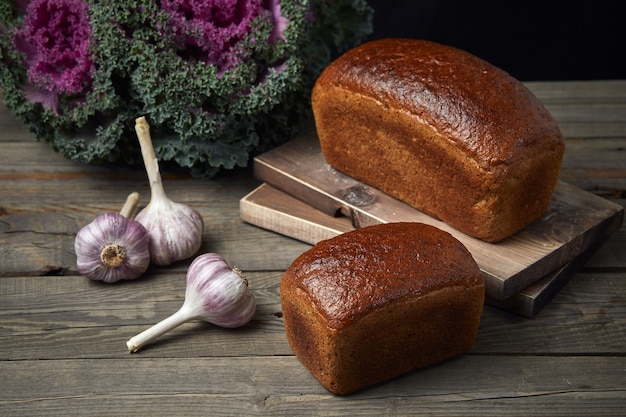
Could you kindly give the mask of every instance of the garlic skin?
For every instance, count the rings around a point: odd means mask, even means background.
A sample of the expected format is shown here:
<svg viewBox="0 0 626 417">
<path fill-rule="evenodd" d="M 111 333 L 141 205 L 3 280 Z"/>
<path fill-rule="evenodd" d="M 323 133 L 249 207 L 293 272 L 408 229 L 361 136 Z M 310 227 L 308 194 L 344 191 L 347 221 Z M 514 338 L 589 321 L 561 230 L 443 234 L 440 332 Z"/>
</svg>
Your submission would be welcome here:
<svg viewBox="0 0 626 417">
<path fill-rule="evenodd" d="M 143 158 L 151 189 L 151 198 L 149 204 L 136 215 L 135 219 L 145 227 L 150 235 L 150 250 L 153 264 L 162 266 L 169 265 L 179 260 L 187 259 L 197 253 L 201 246 L 204 223 L 202 218 L 198 212 L 185 204 L 175 202 L 168 198 L 164 190 L 161 177 L 150 134 L 150 129 L 145 117 L 136 118 L 135 128 L 140 144 Z"/>
<path fill-rule="evenodd" d="M 150 263 L 149 243 L 150 237 L 147 231 L 141 224 L 118 213 L 111 212 L 99 215 L 89 224 L 80 229 L 75 238 L 75 251 L 77 258 L 77 268 L 80 274 L 90 279 L 112 283 L 121 280 L 128 280 L 137 278 L 146 271 Z"/>
<path fill-rule="evenodd" d="M 185 301 L 177 312 L 141 333 L 129 339 L 126 343 L 130 353 L 134 353 L 151 341 L 186 322 L 196 319 L 203 320 L 221 327 L 234 328 L 243 326 L 253 318 L 256 310 L 256 300 L 249 290 L 247 281 L 238 269 L 232 269 L 221 255 L 214 253 L 206 253 L 194 259 L 187 272 L 186 283 Z"/>
<path fill-rule="evenodd" d="M 248 282 L 237 268 L 231 268 L 221 255 L 214 253 L 206 253 L 196 258 L 189 267 L 186 278 L 187 285 L 185 299 L 189 301 L 190 305 L 195 306 L 196 314 L 204 320 L 221 327 L 230 328 L 241 327 L 251 320 L 256 310 L 256 302 L 248 287 Z"/>
<path fill-rule="evenodd" d="M 153 198 L 147 207 L 138 213 L 134 220 L 140 223 L 147 229 L 150 236 L 150 251 L 152 262 L 157 265 L 164 266 L 193 256 L 201 248 L 204 223 L 199 213 L 185 204 L 175 202 L 168 199 Z"/>
</svg>

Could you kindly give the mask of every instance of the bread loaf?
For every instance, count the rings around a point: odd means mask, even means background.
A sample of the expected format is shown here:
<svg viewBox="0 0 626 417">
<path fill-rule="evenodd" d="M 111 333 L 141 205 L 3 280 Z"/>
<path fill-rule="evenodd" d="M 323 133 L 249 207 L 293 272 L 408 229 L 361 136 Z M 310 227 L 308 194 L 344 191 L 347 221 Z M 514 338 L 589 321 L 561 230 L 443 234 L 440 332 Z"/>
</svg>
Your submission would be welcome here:
<svg viewBox="0 0 626 417">
<path fill-rule="evenodd" d="M 321 242 L 297 258 L 281 277 L 280 295 L 287 338 L 294 353 L 318 381 L 328 390 L 337 394 L 348 394 L 418 368 L 424 367 L 467 351 L 473 344 L 478 328 L 484 300 L 484 281 L 477 264 L 465 247 L 448 233 L 422 223 L 389 223 L 362 228 Z"/>
<path fill-rule="evenodd" d="M 515 233 L 539 217 L 547 210 L 558 179 L 564 148 L 563 137 L 556 123 L 540 101 L 520 82 L 505 72 L 464 51 L 427 41 L 400 39 L 385 39 L 364 44 L 345 53 L 326 68 L 318 79 L 312 93 L 312 106 L 323 155 L 331 167 L 385 192 L 469 235 L 491 242 L 499 241 Z"/>
</svg>

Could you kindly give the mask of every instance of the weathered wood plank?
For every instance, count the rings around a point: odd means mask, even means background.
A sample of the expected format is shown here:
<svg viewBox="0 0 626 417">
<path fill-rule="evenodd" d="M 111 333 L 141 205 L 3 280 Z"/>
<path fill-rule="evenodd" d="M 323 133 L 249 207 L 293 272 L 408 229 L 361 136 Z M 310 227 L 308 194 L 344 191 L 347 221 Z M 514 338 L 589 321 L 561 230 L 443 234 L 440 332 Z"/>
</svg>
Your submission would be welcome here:
<svg viewBox="0 0 626 417">
<path fill-rule="evenodd" d="M 79 276 L 7 277 L 0 280 L 0 340 L 2 360 L 125 357 L 129 355 L 125 342 L 131 337 L 175 312 L 183 304 L 185 289 L 185 272 L 150 272 L 135 280 L 109 284 L 94 282 Z M 182 326 L 142 349 L 141 356 L 193 357 L 220 356 L 291 355 L 284 335 L 278 291 L 279 273 L 255 273 L 244 270 L 257 303 L 257 311 L 250 325 L 237 329 L 223 329 L 213 325 L 197 321 Z"/>
<path fill-rule="evenodd" d="M 626 134 L 625 136 L 608 138 L 602 137 L 572 138 L 565 139 L 566 147 L 563 159 L 562 169 L 566 173 L 570 170 L 577 170 L 587 169 L 589 173 L 596 174 L 601 178 L 603 174 L 613 177 L 623 177 L 625 173 L 624 161 L 626 158 Z"/>
<path fill-rule="evenodd" d="M 0 181 L 0 276 L 12 275 L 39 275 L 49 273 L 75 273 L 75 256 L 73 252 L 73 242 L 75 234 L 80 228 L 90 222 L 100 213 L 119 210 L 129 192 L 137 190 L 140 194 L 140 208 L 148 204 L 150 193 L 144 173 L 140 173 L 133 179 L 119 180 L 106 175 L 91 179 L 84 177 L 76 181 L 51 179 L 20 181 Z M 210 181 L 201 181 L 165 174 L 163 178 L 166 191 L 173 200 L 187 203 L 200 212 L 206 222 L 201 252 L 216 251 L 238 263 L 241 267 L 264 270 L 286 268 L 292 260 L 309 246 L 282 237 L 245 224 L 239 218 L 238 201 L 259 183 L 250 175 L 228 176 Z M 246 236 L 245 245 L 241 243 L 241 236 Z"/>
<path fill-rule="evenodd" d="M 570 82 L 551 83 L 533 82 L 525 83 L 543 103 L 558 123 L 563 134 L 566 138 L 589 137 L 595 136 L 602 137 L 626 137 L 626 81 L 621 80 Z"/>
<path fill-rule="evenodd" d="M 42 416 L 91 415 L 96 408 L 99 415 L 141 415 L 160 416 L 183 415 L 248 415 L 267 416 L 352 415 L 358 409 L 360 415 L 421 415 L 434 413 L 438 415 L 522 416 L 533 415 L 570 416 L 584 407 L 586 415 L 621 416 L 626 406 L 626 379 L 623 370 L 626 365 L 626 357 L 613 358 L 615 366 L 607 368 L 603 357 L 501 357 L 466 355 L 426 369 L 419 370 L 359 393 L 345 397 L 333 396 L 323 389 L 294 357 L 218 358 L 173 358 L 166 362 L 134 356 L 123 359 L 102 359 L 85 368 L 83 360 L 6 362 L 0 364 L 3 377 L 0 381 L 0 414 Z"/>
<path fill-rule="evenodd" d="M 624 256 L 624 249 L 626 246 L 626 228 L 622 227 L 622 230 L 611 235 L 609 239 L 602 244 L 602 245 L 590 260 L 584 265 L 584 270 L 593 271 L 605 271 L 622 272 L 626 271 L 626 256 Z"/>
<path fill-rule="evenodd" d="M 137 280 L 111 284 L 96 283 L 79 276 L 7 277 L 0 279 L 0 359 L 13 361 L 103 358 L 122 358 L 128 355 L 125 343 L 129 338 L 176 311 L 182 304 L 184 297 L 184 272 L 151 272 Z M 621 355 L 626 344 L 626 280 L 618 273 L 581 273 L 576 275 L 535 319 L 530 320 L 489 306 L 485 307 L 476 341 L 470 352 L 474 354 L 517 355 L 586 355 L 590 354 Z M 253 320 L 242 329 L 221 329 L 213 325 L 196 322 L 186 324 L 164 336 L 138 353 L 142 357 L 160 357 L 175 358 L 292 355 L 286 341 L 282 319 L 278 286 L 282 271 L 260 273 L 244 270 L 259 307 Z"/>
<path fill-rule="evenodd" d="M 313 245 L 319 241 L 331 238 L 354 229 L 349 218 L 345 216 L 331 216 L 313 208 L 307 204 L 266 184 L 263 184 L 240 200 L 240 215 L 242 220 L 269 230 L 276 230 L 285 235 Z"/>
<path fill-rule="evenodd" d="M 532 81 L 523 83 L 543 102 L 570 103 L 594 103 L 600 101 L 610 103 L 626 103 L 626 80 L 590 80 L 588 81 L 563 81 L 552 82 Z"/>
<path fill-rule="evenodd" d="M 564 181 L 593 193 L 609 199 L 624 198 L 626 191 L 626 167 L 624 163 L 626 159 L 626 136 L 610 138 L 572 138 L 566 140 L 566 149 L 560 174 L 560 178 Z"/>
<path fill-rule="evenodd" d="M 248 225 L 238 225 L 241 227 L 226 227 L 216 224 L 214 228 L 204 234 L 202 245 L 198 253 L 217 252 L 244 269 L 257 271 L 270 270 L 284 270 L 299 255 L 311 246 L 304 243 L 287 240 L 282 236 Z M 76 273 L 75 263 L 76 259 L 73 250 L 74 234 L 61 234 L 56 236 L 52 233 L 44 238 L 37 232 L 24 232 L 7 238 L 0 248 L 0 276 L 67 275 Z M 180 261 L 167 268 L 173 271 L 181 271 L 189 261 Z M 233 238 L 233 236 L 247 236 L 245 245 Z M 204 227 L 211 227 L 210 223 Z"/>
<path fill-rule="evenodd" d="M 626 346 L 626 285 L 620 274 L 587 273 L 583 272 L 576 275 L 541 312 L 536 319 L 529 320 L 518 317 L 487 306 L 480 327 L 480 340 L 477 340 L 475 348 L 477 352 L 495 354 L 513 351 L 520 355 L 544 351 L 550 354 L 582 354 L 586 350 L 609 355 L 616 354 Z M 515 334 L 507 333 L 505 329 L 513 330 Z"/>
</svg>

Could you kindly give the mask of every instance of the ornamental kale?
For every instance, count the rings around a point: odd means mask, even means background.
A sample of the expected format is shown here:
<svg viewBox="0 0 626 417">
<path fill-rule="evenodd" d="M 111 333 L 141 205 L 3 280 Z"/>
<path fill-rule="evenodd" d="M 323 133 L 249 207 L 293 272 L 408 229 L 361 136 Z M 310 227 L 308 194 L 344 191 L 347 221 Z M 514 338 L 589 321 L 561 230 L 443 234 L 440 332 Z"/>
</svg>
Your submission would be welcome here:
<svg viewBox="0 0 626 417">
<path fill-rule="evenodd" d="M 91 84 L 94 67 L 89 52 L 91 32 L 86 4 L 79 0 L 71 1 L 48 1 L 34 0 L 29 10 L 33 13 L 25 16 L 23 27 L 17 30 L 13 39 L 15 48 L 25 55 L 25 64 L 30 85 L 25 87 L 25 93 L 30 102 L 39 102 L 56 113 L 58 112 L 58 94 L 65 94 L 69 96 L 84 93 Z"/>
<path fill-rule="evenodd" d="M 150 122 L 155 149 L 161 161 L 172 161 L 200 177 L 211 177 L 221 170 L 246 165 L 252 156 L 287 140 L 296 133 L 301 121 L 309 115 L 310 91 L 315 79 L 336 53 L 356 45 L 371 31 L 372 11 L 364 0 L 23 0 L 0 3 L 0 84 L 7 107 L 39 138 L 51 142 L 54 148 L 69 158 L 87 163 L 114 161 L 140 164 L 141 158 L 134 131 L 134 119 L 144 115 Z"/>
</svg>

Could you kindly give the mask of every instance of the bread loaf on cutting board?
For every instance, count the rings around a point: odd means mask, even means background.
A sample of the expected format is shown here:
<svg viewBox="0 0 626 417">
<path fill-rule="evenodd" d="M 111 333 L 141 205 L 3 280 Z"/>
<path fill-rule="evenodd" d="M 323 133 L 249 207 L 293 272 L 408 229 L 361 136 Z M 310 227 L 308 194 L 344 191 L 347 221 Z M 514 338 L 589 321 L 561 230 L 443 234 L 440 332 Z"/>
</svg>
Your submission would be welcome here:
<svg viewBox="0 0 626 417">
<path fill-rule="evenodd" d="M 428 41 L 405 39 L 386 39 L 367 43 L 346 52 L 327 67 L 318 79 L 312 93 L 312 107 L 323 156 L 333 168 L 387 193 L 467 234 L 489 242 L 495 242 L 510 236 L 541 216 L 548 208 L 558 179 L 564 148 L 564 141 L 557 124 L 542 104 L 520 81 L 481 59 L 458 49 Z"/>
</svg>

